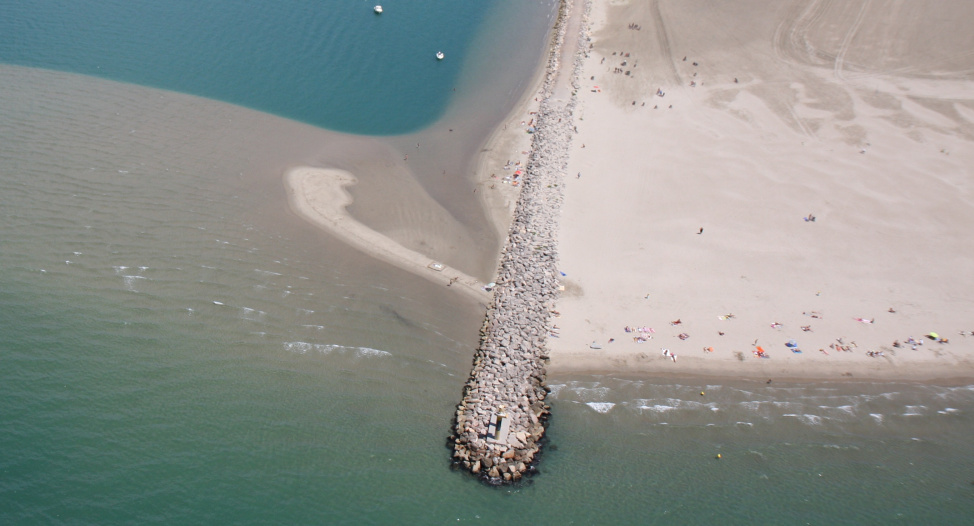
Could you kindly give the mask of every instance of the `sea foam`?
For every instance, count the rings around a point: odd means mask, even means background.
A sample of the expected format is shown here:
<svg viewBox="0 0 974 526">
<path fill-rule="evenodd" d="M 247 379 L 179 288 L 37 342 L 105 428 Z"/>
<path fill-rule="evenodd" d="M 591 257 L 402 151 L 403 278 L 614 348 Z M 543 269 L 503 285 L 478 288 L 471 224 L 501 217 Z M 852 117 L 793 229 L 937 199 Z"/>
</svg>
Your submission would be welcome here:
<svg viewBox="0 0 974 526">
<path fill-rule="evenodd" d="M 330 354 L 334 353 L 343 354 L 351 354 L 357 357 L 379 357 L 392 356 L 392 354 L 386 351 L 365 347 L 344 346 L 335 344 L 316 344 L 300 342 L 285 342 L 284 345 L 285 350 L 299 354 L 306 354 L 310 352 L 316 352 L 320 354 Z"/>
<path fill-rule="evenodd" d="M 610 411 L 616 404 L 609 402 L 589 402 L 585 404 L 590 407 L 599 413 L 606 413 Z"/>
</svg>

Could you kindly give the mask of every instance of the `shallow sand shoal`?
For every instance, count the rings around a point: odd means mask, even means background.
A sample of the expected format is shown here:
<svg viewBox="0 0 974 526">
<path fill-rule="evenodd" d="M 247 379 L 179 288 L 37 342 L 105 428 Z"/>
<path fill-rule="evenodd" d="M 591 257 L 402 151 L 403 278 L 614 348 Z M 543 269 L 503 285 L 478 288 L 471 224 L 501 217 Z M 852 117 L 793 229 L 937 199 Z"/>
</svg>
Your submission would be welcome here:
<svg viewBox="0 0 974 526">
<path fill-rule="evenodd" d="M 412 134 L 390 138 L 349 138 L 325 150 L 305 166 L 289 170 L 284 178 L 292 209 L 310 222 L 335 235 L 361 251 L 434 282 L 460 288 L 481 303 L 490 298 L 483 285 L 494 278 L 503 240 L 509 229 L 531 143 L 530 127 L 534 126 L 539 103 L 539 91 L 545 75 L 545 62 L 540 55 L 528 78 L 518 80 L 526 87 L 503 118 L 497 118 L 495 108 L 476 107 L 471 100 L 455 106 L 435 125 Z M 439 272 L 429 270 L 429 263 L 442 263 L 445 268 Z M 466 210 L 463 217 L 457 214 L 457 207 Z M 496 128 L 483 123 L 497 123 Z"/>
<path fill-rule="evenodd" d="M 285 178 L 290 204 L 295 211 L 310 221 L 323 227 L 337 237 L 367 253 L 405 270 L 415 273 L 431 281 L 452 287 L 478 301 L 487 302 L 490 295 L 483 282 L 460 271 L 412 250 L 355 220 L 345 209 L 353 201 L 345 188 L 356 183 L 355 177 L 350 173 L 342 170 L 301 167 L 288 170 Z"/>
<path fill-rule="evenodd" d="M 974 59 L 974 38 L 962 26 L 974 18 L 974 7 L 959 1 L 920 1 L 890 9 L 889 2 L 803 2 L 715 4 L 701 0 L 596 3 L 593 12 L 593 48 L 585 64 L 559 235 L 563 291 L 550 344 L 553 371 L 623 372 L 796 379 L 871 378 L 925 379 L 974 377 L 974 249 L 967 228 L 974 223 Z M 933 330 L 950 342 L 937 343 L 922 336 Z M 911 337 L 924 342 L 915 349 L 905 341 Z M 785 346 L 793 339 L 801 354 Z M 770 358 L 754 355 L 759 345 Z"/>
</svg>

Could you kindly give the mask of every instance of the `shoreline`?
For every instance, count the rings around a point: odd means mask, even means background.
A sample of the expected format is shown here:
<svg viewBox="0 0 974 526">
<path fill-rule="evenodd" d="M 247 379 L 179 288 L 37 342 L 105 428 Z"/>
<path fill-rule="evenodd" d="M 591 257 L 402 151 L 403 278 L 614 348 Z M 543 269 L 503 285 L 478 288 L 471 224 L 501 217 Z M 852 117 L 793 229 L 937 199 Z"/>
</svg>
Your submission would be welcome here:
<svg viewBox="0 0 974 526">
<path fill-rule="evenodd" d="M 580 354 L 566 356 L 560 363 L 551 362 L 548 367 L 549 376 L 568 377 L 580 376 L 587 377 L 607 376 L 618 379 L 649 380 L 668 382 L 678 381 L 714 383 L 718 384 L 749 383 L 767 384 L 769 379 L 775 384 L 818 384 L 823 383 L 846 384 L 894 382 L 898 383 L 950 387 L 962 387 L 974 384 L 974 377 L 962 374 L 953 374 L 939 366 L 901 371 L 897 374 L 884 370 L 882 375 L 871 376 L 867 373 L 846 375 L 839 373 L 832 376 L 794 374 L 786 366 L 756 369 L 743 367 L 732 370 L 723 362 L 716 363 L 700 360 L 691 362 L 691 366 L 677 370 L 667 367 L 655 367 L 649 362 L 642 368 L 628 364 L 606 364 L 605 357 Z M 681 355 L 679 360 L 694 360 Z"/>
</svg>

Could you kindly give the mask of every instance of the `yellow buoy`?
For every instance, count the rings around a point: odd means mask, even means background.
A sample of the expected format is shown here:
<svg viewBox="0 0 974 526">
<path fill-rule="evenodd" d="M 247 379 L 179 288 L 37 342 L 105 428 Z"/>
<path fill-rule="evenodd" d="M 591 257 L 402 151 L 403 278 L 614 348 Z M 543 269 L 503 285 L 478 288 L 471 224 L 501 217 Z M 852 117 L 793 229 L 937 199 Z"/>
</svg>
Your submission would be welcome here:
<svg viewBox="0 0 974 526">
<path fill-rule="evenodd" d="M 716 457 L 717 459 L 721 459 L 722 457 L 720 453 L 718 453 Z"/>
<path fill-rule="evenodd" d="M 701 396 L 704 396 L 705 394 L 704 390 L 703 392 L 702 390 L 700 393 Z"/>
</svg>

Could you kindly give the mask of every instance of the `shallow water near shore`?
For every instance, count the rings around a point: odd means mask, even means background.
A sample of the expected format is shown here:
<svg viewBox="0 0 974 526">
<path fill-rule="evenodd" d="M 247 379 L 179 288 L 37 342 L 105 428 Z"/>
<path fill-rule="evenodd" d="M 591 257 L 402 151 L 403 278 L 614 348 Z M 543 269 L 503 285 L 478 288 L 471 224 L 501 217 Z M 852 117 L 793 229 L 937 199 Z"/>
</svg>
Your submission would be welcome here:
<svg viewBox="0 0 974 526">
<path fill-rule="evenodd" d="M 547 471 L 582 465 L 592 471 L 585 474 L 600 482 L 587 487 L 597 499 L 615 503 L 604 507 L 624 517 L 654 518 L 679 523 L 810 523 L 839 522 L 876 524 L 899 520 L 942 523 L 963 522 L 974 507 L 970 436 L 974 386 L 943 387 L 908 384 L 775 384 L 730 382 L 721 384 L 669 379 L 624 379 L 609 377 L 567 377 L 553 379 L 555 421 L 552 426 L 552 442 L 558 448 L 546 456 Z M 602 521 L 593 513 L 579 523 Z"/>
<path fill-rule="evenodd" d="M 556 375 L 550 378 L 554 418 L 539 475 L 517 488 L 488 488 L 450 466 L 446 437 L 469 367 L 484 309 L 341 245 L 288 212 L 279 178 L 260 176 L 283 165 L 317 160 L 317 145 L 336 138 L 326 132 L 211 101 L 4 66 L 0 94 L 0 343 L 0 471 L 0 522 L 5 524 L 66 523 L 435 523 L 452 522 L 639 523 L 651 521 L 684 523 L 913 522 L 961 523 L 974 513 L 974 416 L 974 386 L 944 387 L 900 384 L 781 385 L 734 383 L 707 385 L 675 380 Z"/>
</svg>

